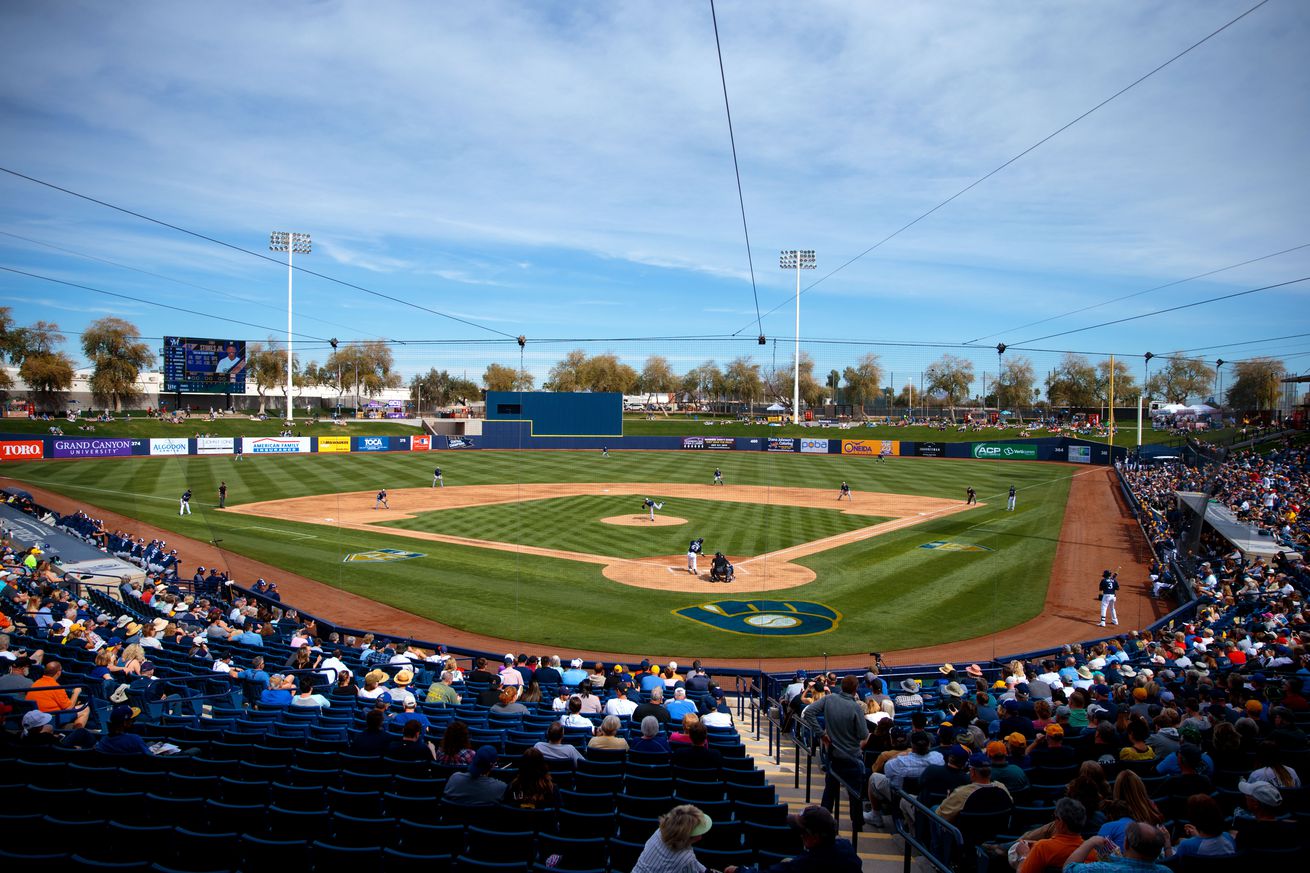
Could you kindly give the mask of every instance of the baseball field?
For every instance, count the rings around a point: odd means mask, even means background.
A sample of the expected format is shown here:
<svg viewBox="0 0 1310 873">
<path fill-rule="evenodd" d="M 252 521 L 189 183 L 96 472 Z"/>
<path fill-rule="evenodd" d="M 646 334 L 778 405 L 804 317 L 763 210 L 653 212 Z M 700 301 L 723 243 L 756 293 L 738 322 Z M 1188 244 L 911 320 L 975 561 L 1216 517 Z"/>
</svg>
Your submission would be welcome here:
<svg viewBox="0 0 1310 873">
<path fill-rule="evenodd" d="M 353 615 L 332 614 L 329 595 L 341 590 L 459 631 L 517 644 L 603 652 L 731 658 L 794 658 L 919 648 L 983 637 L 1038 617 L 1046 603 L 1058 548 L 1073 546 L 1065 516 L 1072 483 L 1092 475 L 1103 486 L 1106 470 L 1073 465 L 904 458 L 876 459 L 792 454 L 657 452 L 473 452 L 381 454 L 113 459 L 14 464 L 4 470 L 14 480 L 200 543 L 227 564 L 257 562 L 328 588 L 286 588 L 288 600 L 350 625 Z M 731 585 L 708 582 L 709 558 L 718 550 L 730 557 L 738 572 Z M 696 576 L 685 569 L 688 541 L 705 538 Z M 190 486 L 194 515 L 178 517 L 178 496 Z M 642 503 L 647 496 L 663 504 L 652 524 Z M 228 485 L 228 509 L 216 508 L 219 482 Z M 1017 510 L 1005 511 L 1009 486 L 1018 488 Z M 445 488 L 431 488 L 435 464 L 442 466 Z M 836 500 L 843 479 L 853 488 L 852 500 Z M 964 506 L 968 486 L 977 490 L 979 505 Z M 725 486 L 711 485 L 714 467 L 723 469 Z M 391 508 L 373 508 L 383 487 Z M 175 541 L 184 557 L 197 552 Z"/>
</svg>

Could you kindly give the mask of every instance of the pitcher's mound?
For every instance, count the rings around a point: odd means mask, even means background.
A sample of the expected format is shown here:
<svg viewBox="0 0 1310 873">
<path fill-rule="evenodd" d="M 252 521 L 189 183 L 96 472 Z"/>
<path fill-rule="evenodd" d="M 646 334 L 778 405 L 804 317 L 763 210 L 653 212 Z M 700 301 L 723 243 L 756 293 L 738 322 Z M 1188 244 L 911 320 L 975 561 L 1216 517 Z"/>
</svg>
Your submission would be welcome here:
<svg viewBox="0 0 1310 873">
<path fill-rule="evenodd" d="M 676 526 L 686 524 L 686 519 L 674 516 L 656 514 L 653 524 L 647 515 L 642 514 L 634 515 L 620 515 L 608 517 L 601 519 L 601 523 L 623 526 L 646 526 L 650 527 L 663 526 Z"/>
</svg>

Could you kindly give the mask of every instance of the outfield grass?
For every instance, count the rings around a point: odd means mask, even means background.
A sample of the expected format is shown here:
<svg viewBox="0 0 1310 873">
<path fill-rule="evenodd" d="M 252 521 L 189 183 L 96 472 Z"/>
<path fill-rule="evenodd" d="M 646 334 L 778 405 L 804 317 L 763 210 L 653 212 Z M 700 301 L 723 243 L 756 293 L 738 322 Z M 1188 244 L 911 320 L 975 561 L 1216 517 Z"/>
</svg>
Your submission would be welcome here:
<svg viewBox="0 0 1310 873">
<path fill-rule="evenodd" d="M 847 515 L 835 509 L 692 499 L 668 500 L 659 515 L 686 518 L 687 524 L 676 526 L 627 527 L 604 523 L 600 519 L 619 515 L 646 516 L 637 496 L 576 496 L 428 512 L 386 524 L 390 527 L 617 557 L 632 558 L 685 554 L 689 540 L 696 536 L 706 537 L 706 554 L 721 551 L 728 555 L 749 557 L 876 524 L 887 518 Z"/>
<path fill-rule="evenodd" d="M 21 419 L 5 419 L 0 422 L 0 433 L 48 435 L 51 427 L 62 428 L 65 437 L 86 437 L 187 438 L 199 435 L 222 437 L 241 437 L 277 436 L 284 428 L 278 411 L 270 409 L 270 417 L 262 422 L 244 415 L 223 417 L 210 422 L 205 415 L 197 415 L 181 424 L 144 416 L 117 419 L 111 422 L 83 422 L 81 426 L 94 426 L 94 431 L 80 430 L 78 425 L 59 418 L 48 421 Z M 344 426 L 324 420 L 312 425 L 309 419 L 296 418 L 292 431 L 301 436 L 383 435 L 409 435 L 422 433 L 420 429 L 414 426 L 386 420 L 351 420 Z"/>
<path fill-rule="evenodd" d="M 596 452 L 470 452 L 251 457 L 239 463 L 228 457 L 129 458 L 6 465 L 6 474 L 201 540 L 222 540 L 222 547 L 439 621 L 477 632 L 563 649 L 577 647 L 645 654 L 723 657 L 792 657 L 887 650 L 967 639 L 1022 622 L 1041 610 L 1071 478 L 1085 471 L 1069 465 L 936 459 L 894 459 L 884 465 L 862 458 L 755 453 L 621 452 L 604 459 Z M 401 535 L 344 530 L 213 511 L 219 479 L 227 481 L 231 503 L 384 488 L 429 487 L 435 460 L 441 462 L 447 486 L 517 482 L 708 482 L 717 464 L 730 484 L 834 488 L 844 478 L 853 488 L 960 499 L 969 484 L 988 505 L 800 560 L 819 575 L 815 582 L 764 597 L 821 602 L 844 615 L 838 628 L 825 636 L 763 637 L 712 630 L 671 613 L 704 599 L 693 595 L 620 586 L 604 578 L 596 565 L 437 543 L 420 543 Z M 426 552 L 422 559 L 382 564 L 342 563 L 344 554 L 378 547 Z M 978 544 L 994 551 L 975 553 L 920 549 L 934 539 Z M 194 516 L 177 517 L 177 496 L 186 486 L 195 490 Z M 1012 483 L 1019 488 L 1019 511 L 1004 512 L 1004 493 Z M 750 598 L 748 583 L 738 583 L 726 597 Z M 567 532 L 579 519 L 558 517 L 558 531 Z"/>
<path fill-rule="evenodd" d="M 705 415 L 672 414 L 667 418 L 661 415 L 648 421 L 643 414 L 625 415 L 623 423 L 624 434 L 630 436 L 666 436 L 701 435 L 759 437 L 793 437 L 901 440 L 919 442 L 974 442 L 1016 440 L 1039 436 L 1055 436 L 1044 431 L 1031 435 L 1021 428 L 991 429 L 980 431 L 959 431 L 952 425 L 944 429 L 922 425 L 900 426 L 880 425 L 872 427 L 863 424 L 848 428 L 791 425 L 755 425 L 735 420 Z M 1130 448 L 1137 446 L 1137 432 L 1135 420 L 1117 422 L 1115 446 Z M 1150 430 L 1148 420 L 1142 434 L 1143 444 L 1167 443 L 1180 438 L 1166 432 Z M 1237 431 L 1227 429 L 1197 434 L 1201 440 L 1218 440 L 1232 438 Z M 1104 438 L 1080 437 L 1095 442 L 1105 442 Z"/>
</svg>

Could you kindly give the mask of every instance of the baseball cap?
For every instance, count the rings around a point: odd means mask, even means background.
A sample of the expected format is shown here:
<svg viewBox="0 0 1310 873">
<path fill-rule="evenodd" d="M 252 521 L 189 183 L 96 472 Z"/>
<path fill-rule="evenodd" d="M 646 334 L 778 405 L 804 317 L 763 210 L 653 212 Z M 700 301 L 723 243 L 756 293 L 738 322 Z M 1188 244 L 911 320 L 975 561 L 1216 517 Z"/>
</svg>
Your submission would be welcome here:
<svg viewBox="0 0 1310 873">
<path fill-rule="evenodd" d="M 1064 732 L 1063 727 L 1058 724 L 1048 724 L 1044 729 L 1045 734 L 1049 737 L 1055 736 L 1062 737 L 1064 736 Z"/>
<path fill-rule="evenodd" d="M 26 732 L 38 729 L 52 722 L 53 718 L 49 713 L 37 710 L 26 712 L 22 719 L 22 729 Z"/>
<path fill-rule="evenodd" d="M 498 759 L 498 753 L 496 747 L 489 745 L 484 745 L 478 749 L 469 765 L 469 772 L 473 775 L 481 775 L 493 768 Z"/>
<path fill-rule="evenodd" d="M 972 769 L 990 769 L 992 765 L 991 757 L 984 753 L 976 753 L 968 757 L 968 766 Z"/>
<path fill-rule="evenodd" d="M 1239 782 L 1238 787 L 1242 794 L 1252 797 L 1262 804 L 1269 807 L 1276 807 L 1282 805 L 1282 796 L 1276 786 L 1269 782 L 1262 781 L 1250 782 L 1244 780 Z"/>
<path fill-rule="evenodd" d="M 985 751 L 988 756 L 993 757 L 1006 757 L 1008 754 L 1008 749 L 1005 743 L 998 741 L 992 741 L 987 744 Z"/>
<path fill-rule="evenodd" d="M 578 668 L 582 668 L 583 664 L 583 660 L 580 658 L 574 658 L 570 663 L 571 668 L 577 669 Z"/>
<path fill-rule="evenodd" d="M 825 838 L 835 837 L 838 832 L 837 822 L 831 812 L 819 805 L 812 805 L 807 807 L 799 814 L 788 816 L 788 824 L 816 837 Z"/>
<path fill-rule="evenodd" d="M 706 833 L 713 827 L 713 819 L 705 813 L 701 812 L 701 821 L 691 832 L 691 836 L 700 836 Z"/>
<path fill-rule="evenodd" d="M 137 717 L 140 713 L 140 709 L 126 704 L 122 704 L 114 707 L 109 718 L 111 723 L 120 723 Z"/>
<path fill-rule="evenodd" d="M 1026 746 L 1028 742 L 1025 736 L 1018 732 L 1013 732 L 1005 737 L 1006 742 L 1011 745 Z"/>
</svg>

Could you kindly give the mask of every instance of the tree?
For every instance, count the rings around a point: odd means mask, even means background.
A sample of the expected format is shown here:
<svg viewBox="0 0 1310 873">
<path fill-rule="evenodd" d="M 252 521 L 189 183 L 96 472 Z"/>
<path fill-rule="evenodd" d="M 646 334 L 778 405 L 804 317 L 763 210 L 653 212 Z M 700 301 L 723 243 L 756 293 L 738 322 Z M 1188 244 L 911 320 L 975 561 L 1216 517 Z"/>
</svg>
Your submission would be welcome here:
<svg viewBox="0 0 1310 873">
<path fill-rule="evenodd" d="M 844 369 L 843 376 L 846 386 L 846 395 L 849 403 L 859 406 L 862 416 L 866 405 L 881 395 L 882 371 L 877 354 L 868 353 L 860 357 L 854 367 L 849 366 Z"/>
<path fill-rule="evenodd" d="M 1047 395 L 1052 405 L 1085 408 L 1095 407 L 1101 405 L 1101 395 L 1096 369 L 1085 356 L 1067 352 L 1046 380 Z"/>
<path fill-rule="evenodd" d="M 584 362 L 581 368 L 582 389 L 597 392 L 617 392 L 625 394 L 630 393 L 637 387 L 639 376 L 635 369 L 619 360 L 614 353 L 605 353 L 591 357 Z"/>
<path fill-rule="evenodd" d="M 1134 376 L 1130 372 L 1128 364 L 1122 360 L 1114 360 L 1114 397 L 1115 405 L 1135 405 L 1139 392 Z M 1109 358 L 1097 363 L 1098 380 L 1101 395 L 1108 404 L 1109 398 L 1109 385 L 1110 363 Z"/>
<path fill-rule="evenodd" d="M 714 360 L 708 360 L 697 367 L 693 367 L 683 376 L 681 388 L 684 392 L 695 397 L 698 402 L 702 402 L 707 398 L 713 398 L 724 393 L 723 375 Z"/>
<path fill-rule="evenodd" d="M 665 357 L 657 355 L 653 355 L 647 358 L 639 377 L 638 381 L 640 392 L 647 395 L 656 394 L 670 394 L 678 390 L 679 380 Z"/>
<path fill-rule="evenodd" d="M 1228 406 L 1238 410 L 1263 410 L 1276 408 L 1279 400 L 1280 383 L 1285 374 L 1284 362 L 1269 358 L 1255 358 L 1236 362 L 1233 366 L 1233 381 L 1226 394 Z"/>
<path fill-rule="evenodd" d="M 741 356 L 729 362 L 723 373 L 722 384 L 724 394 L 729 398 L 751 405 L 756 397 L 762 397 L 764 384 L 761 375 L 761 366 L 753 361 L 749 356 Z"/>
<path fill-rule="evenodd" d="M 812 407 L 821 404 L 824 394 L 824 386 L 819 384 L 814 377 L 814 362 L 807 352 L 802 351 L 799 358 L 800 384 L 800 398 L 803 405 Z M 794 371 L 795 367 L 792 361 L 773 372 L 769 385 L 779 400 L 789 405 L 793 397 Z"/>
<path fill-rule="evenodd" d="M 487 391 L 528 391 L 532 390 L 535 380 L 531 373 L 496 363 L 490 363 L 484 372 L 483 377 L 483 384 Z"/>
<path fill-rule="evenodd" d="M 448 371 L 431 368 L 427 374 L 414 376 L 410 383 L 410 396 L 420 410 L 425 406 L 432 407 L 445 407 L 456 401 L 466 405 L 470 398 L 481 397 L 481 389 L 476 383 L 462 377 L 451 375 Z"/>
<path fill-rule="evenodd" d="M 272 389 L 286 396 L 286 351 L 277 347 L 280 342 L 270 336 L 267 346 L 256 342 L 247 344 L 246 370 L 247 380 L 254 382 L 259 398 L 259 414 L 266 414 L 267 392 Z M 293 355 L 292 366 L 292 374 L 295 379 L 299 368 L 298 361 Z"/>
<path fill-rule="evenodd" d="M 1003 410 L 1008 408 L 1013 410 L 1022 418 L 1022 408 L 1030 403 L 1036 379 L 1033 366 L 1030 360 L 1023 356 L 1016 356 L 1004 359 L 994 386 L 998 406 Z"/>
<path fill-rule="evenodd" d="M 1181 352 L 1176 352 L 1168 358 L 1163 369 L 1149 379 L 1148 394 L 1153 397 L 1162 397 L 1170 403 L 1186 403 L 1189 398 L 1202 396 L 1209 392 L 1213 384 L 1214 374 L 1210 367 L 1201 359 L 1194 359 L 1183 356 Z"/>
<path fill-rule="evenodd" d="M 121 411 L 123 401 L 132 399 L 141 393 L 136 386 L 142 368 L 149 367 L 155 363 L 155 356 L 148 345 L 140 340 L 140 334 L 135 325 L 116 317 L 105 317 L 92 322 L 83 333 L 81 343 L 83 351 L 94 367 L 89 386 L 96 401 L 112 405 L 115 412 Z"/>
<path fill-rule="evenodd" d="M 376 397 L 385 390 L 399 388 L 403 383 L 403 378 L 394 368 L 393 356 L 389 347 L 384 341 L 351 342 L 340 346 L 330 355 L 322 369 L 329 375 L 337 389 L 338 397 L 343 394 L 347 386 L 351 386 L 357 395 Z"/>
<path fill-rule="evenodd" d="M 968 395 L 970 385 L 973 381 L 973 366 L 970 361 L 950 354 L 945 354 L 929 366 L 925 373 L 927 380 L 927 390 L 942 395 L 951 408 L 951 416 L 954 421 L 954 408 L 962 398 Z"/>
<path fill-rule="evenodd" d="M 18 329 L 10 352 L 11 358 L 19 362 L 19 374 L 28 387 L 35 405 L 45 411 L 57 411 L 56 395 L 71 388 L 73 376 L 72 360 L 65 354 L 55 349 L 66 340 L 54 322 L 37 321 L 31 327 Z"/>
<path fill-rule="evenodd" d="M 561 392 L 581 391 L 584 387 L 583 382 L 584 375 L 582 371 L 587 361 L 586 353 L 581 348 L 567 353 L 565 357 L 551 368 L 548 375 L 548 380 L 543 387 L 550 391 Z"/>
<path fill-rule="evenodd" d="M 0 363 L 7 361 L 16 365 L 20 363 L 14 355 L 19 345 L 19 331 L 15 326 L 14 318 L 10 307 L 0 307 Z M 5 392 L 13 387 L 13 380 L 6 368 L 0 366 L 0 392 Z"/>
</svg>

